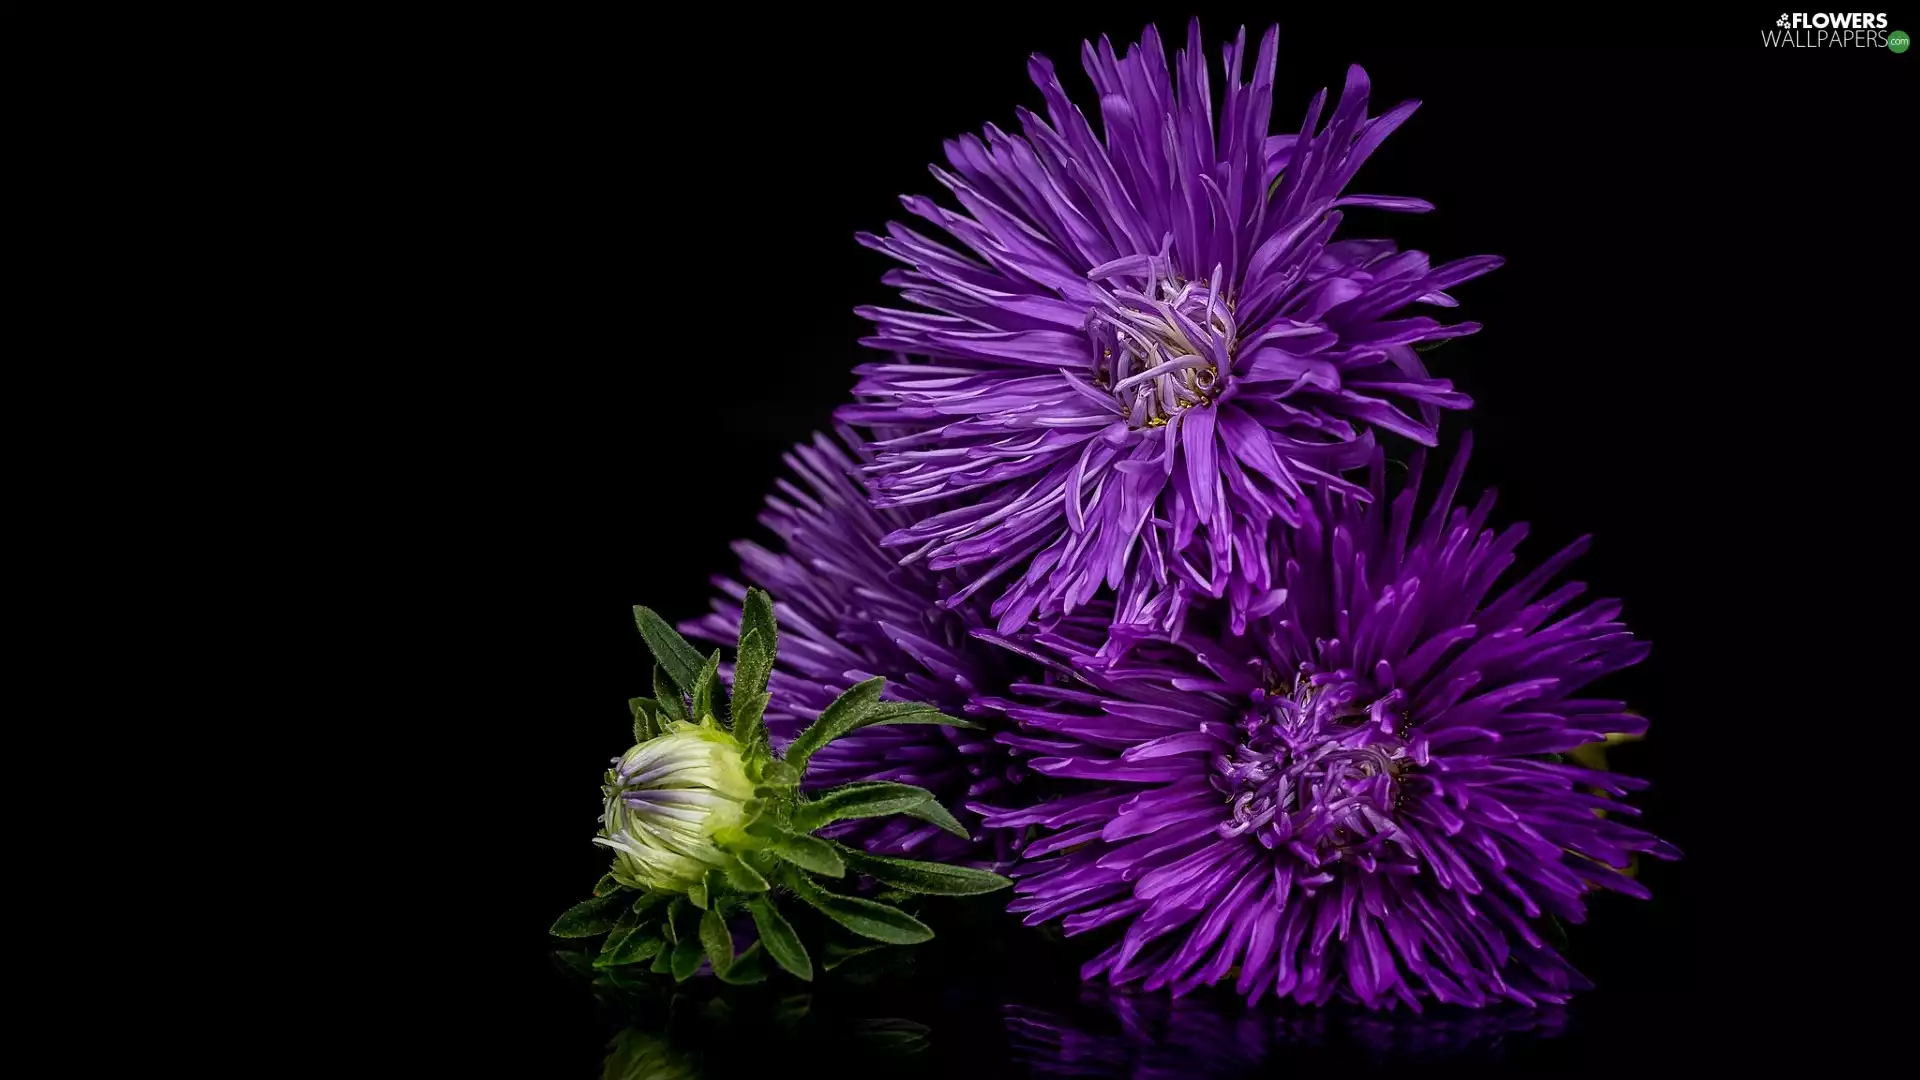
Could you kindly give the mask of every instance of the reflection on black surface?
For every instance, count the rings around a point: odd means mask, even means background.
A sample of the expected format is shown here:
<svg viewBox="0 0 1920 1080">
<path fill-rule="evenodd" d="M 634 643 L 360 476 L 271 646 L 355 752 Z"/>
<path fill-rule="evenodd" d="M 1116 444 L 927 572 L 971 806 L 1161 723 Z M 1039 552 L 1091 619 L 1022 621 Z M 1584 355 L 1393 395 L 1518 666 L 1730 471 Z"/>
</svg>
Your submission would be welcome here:
<svg viewBox="0 0 1920 1080">
<path fill-rule="evenodd" d="M 1246 1008 L 1237 1001 L 1215 998 L 1169 999 L 1162 995 L 1124 993 L 1090 985 L 1075 1006 L 1059 1011 L 1010 1002 L 1005 1010 L 1012 1059 L 1031 1074 L 1048 1076 L 1158 1078 L 1251 1076 L 1288 1059 L 1320 1058 L 1380 1065 L 1474 1058 L 1495 1061 L 1516 1041 L 1550 1039 L 1566 1031 L 1565 1009 L 1429 1010 L 1419 1016 L 1404 1010 L 1383 1014 L 1338 1006 L 1294 1011 L 1277 1006 Z"/>
<path fill-rule="evenodd" d="M 709 1080 L 714 1077 L 783 1075 L 827 1064 L 839 1076 L 1003 1076 L 1152 1078 L 1256 1076 L 1297 1069 L 1396 1071 L 1418 1065 L 1534 1067 L 1529 1053 L 1569 1029 L 1566 1009 L 1442 1010 L 1378 1014 L 1339 1005 L 1307 1010 L 1268 1003 L 1250 1009 L 1236 997 L 1203 994 L 1179 1000 L 1042 977 L 991 985 L 894 961 L 831 972 L 803 992 L 793 983 L 731 988 L 699 976 L 681 985 L 637 969 L 631 976 L 597 969 L 581 954 L 556 954 L 562 965 L 591 985 L 612 1037 L 601 1074 L 608 1080 Z"/>
<path fill-rule="evenodd" d="M 680 985 L 641 969 L 595 969 L 584 953 L 566 952 L 554 956 L 564 968 L 588 980 L 610 1027 L 624 1025 L 610 1040 L 601 1076 L 607 1080 L 685 1080 L 742 1075 L 778 1075 L 804 1061 L 819 1061 L 828 1049 L 836 1068 L 857 1077 L 925 1051 L 930 1029 L 914 1020 L 883 1014 L 867 989 L 887 968 L 852 974 L 821 994 L 766 987 L 731 987 L 710 978 L 696 977 Z"/>
</svg>

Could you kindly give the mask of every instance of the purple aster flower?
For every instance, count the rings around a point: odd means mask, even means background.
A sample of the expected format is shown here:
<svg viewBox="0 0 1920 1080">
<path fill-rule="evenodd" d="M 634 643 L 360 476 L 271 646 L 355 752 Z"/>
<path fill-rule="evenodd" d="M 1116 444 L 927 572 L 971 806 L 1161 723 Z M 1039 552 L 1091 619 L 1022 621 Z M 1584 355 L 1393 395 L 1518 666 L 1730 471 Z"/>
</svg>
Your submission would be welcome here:
<svg viewBox="0 0 1920 1080">
<path fill-rule="evenodd" d="M 1645 785 L 1628 777 L 1565 763 L 1559 756 L 1617 733 L 1642 734 L 1647 724 L 1617 701 L 1575 696 L 1590 681 L 1638 662 L 1648 651 L 1616 620 L 1621 605 L 1607 600 L 1568 610 L 1584 586 L 1548 583 L 1588 546 L 1585 537 L 1513 582 L 1500 586 L 1526 528 L 1487 529 L 1491 491 L 1470 509 L 1452 506 L 1468 454 L 1464 445 L 1423 520 L 1413 513 L 1425 451 L 1415 455 L 1408 484 L 1387 504 L 1382 454 L 1373 459 L 1368 500 L 1324 489 L 1298 504 L 1302 524 L 1281 539 L 1285 597 L 1243 636 L 1192 634 L 1184 644 L 1147 643 L 1103 673 L 1092 655 L 1101 627 L 1070 619 L 1037 639 L 1084 672 L 1090 688 L 1016 686 L 1016 699 L 997 702 L 1023 730 L 1002 737 L 1035 752 L 1035 772 L 1096 782 L 1093 790 L 1023 810 L 988 811 L 989 825 L 1047 831 L 1028 846 L 1014 905 L 1032 923 L 1061 917 L 1070 935 L 1122 923 L 1124 935 L 1084 967 L 1084 975 L 1182 992 L 1237 974 L 1236 989 L 1256 1000 L 1267 991 L 1311 1005 L 1342 997 L 1368 1005 L 1561 1001 L 1585 983 L 1543 938 L 1553 919 L 1580 923 L 1588 894 L 1601 887 L 1644 898 L 1646 889 L 1621 871 L 1635 851 L 1673 859 L 1677 850 L 1625 821 L 1638 811 L 1616 799 Z"/>
<path fill-rule="evenodd" d="M 1354 66 L 1329 122 L 1319 125 L 1325 92 L 1314 98 L 1298 134 L 1269 135 L 1278 28 L 1268 29 L 1245 84 L 1246 31 L 1225 48 L 1225 92 L 1216 118 L 1197 20 L 1170 70 L 1155 29 L 1120 58 L 1107 40 L 1083 46 L 1083 64 L 1097 91 L 1101 136 L 1068 97 L 1049 60 L 1035 55 L 1029 72 L 1046 100 L 1047 119 L 1020 109 L 1021 136 L 994 127 L 946 144 L 950 170 L 932 169 L 964 209 L 951 211 L 922 196 L 903 198 L 906 210 L 943 230 L 962 251 L 896 223 L 860 241 L 909 265 L 885 276 L 917 310 L 861 308 L 876 327 L 866 344 L 927 359 L 865 365 L 844 421 L 877 428 L 873 486 L 882 506 L 918 510 L 918 519 L 885 539 L 936 570 L 969 567 L 969 583 L 950 603 L 993 585 L 991 611 L 1002 634 L 1073 613 L 1104 589 L 1112 591 L 1114 627 L 1176 633 L 1196 598 L 1229 598 L 1234 629 L 1279 603 L 1271 525 L 1299 523 L 1303 489 L 1323 484 L 1364 496 L 1337 474 L 1366 463 L 1380 429 L 1432 446 L 1440 409 L 1466 407 L 1470 400 L 1427 372 L 1414 346 L 1474 332 L 1476 324 L 1443 325 L 1427 315 L 1394 316 L 1411 303 L 1454 306 L 1444 290 L 1495 268 L 1501 260 L 1481 256 L 1433 268 L 1426 255 L 1383 240 L 1332 240 L 1346 205 L 1418 212 L 1432 208 L 1420 199 L 1341 194 L 1357 169 L 1418 102 L 1367 118 L 1368 79 Z"/>
<path fill-rule="evenodd" d="M 858 478 L 858 465 L 835 440 L 817 434 L 810 445 L 797 445 L 784 459 L 796 479 L 782 478 L 759 520 L 783 542 L 778 553 L 748 540 L 735 543 L 744 583 L 719 576 L 711 613 L 680 628 L 690 636 L 725 644 L 736 638 L 748 583 L 770 593 L 782 637 L 765 720 L 776 747 L 791 739 L 847 688 L 874 675 L 887 678 L 887 699 L 929 703 L 949 715 L 996 721 L 973 703 L 975 695 L 1003 692 L 1012 679 L 1039 673 L 1021 657 L 973 636 L 985 618 L 976 605 L 941 603 L 957 589 L 951 579 L 920 564 L 901 566 L 882 546 L 883 537 L 903 524 L 900 512 L 874 509 Z M 1013 857 L 1009 833 L 988 834 L 964 803 L 984 798 L 1005 800 L 1027 776 L 1022 750 L 994 742 L 991 731 L 929 725 L 867 727 L 840 738 L 813 754 L 806 785 L 820 789 L 854 781 L 893 781 L 927 788 L 977 836 L 972 846 L 926 822 L 903 817 L 864 820 L 828 831 L 874 851 L 947 861 L 966 859 L 1003 863 Z"/>
</svg>

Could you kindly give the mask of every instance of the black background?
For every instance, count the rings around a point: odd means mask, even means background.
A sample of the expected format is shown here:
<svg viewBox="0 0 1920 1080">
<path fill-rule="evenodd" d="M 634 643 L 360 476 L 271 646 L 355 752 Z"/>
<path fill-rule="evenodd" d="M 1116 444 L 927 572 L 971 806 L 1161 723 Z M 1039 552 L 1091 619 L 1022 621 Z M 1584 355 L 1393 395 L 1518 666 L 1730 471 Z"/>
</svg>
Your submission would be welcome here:
<svg viewBox="0 0 1920 1080">
<path fill-rule="evenodd" d="M 1426 104 L 1364 167 L 1355 190 L 1423 196 L 1439 206 L 1428 216 L 1352 213 L 1346 235 L 1388 235 L 1443 259 L 1497 252 L 1507 267 L 1457 290 L 1460 315 L 1486 328 L 1432 358 L 1478 405 L 1446 419 L 1445 444 L 1470 427 L 1477 443 L 1468 484 L 1501 490 L 1499 517 L 1533 524 L 1524 553 L 1540 559 L 1586 531 L 1597 543 L 1574 573 L 1598 595 L 1618 596 L 1653 656 L 1610 686 L 1653 719 L 1652 736 L 1621 761 L 1654 781 L 1644 819 L 1688 858 L 1646 868 L 1653 902 L 1600 897 L 1570 954 L 1601 988 L 1576 1002 L 1564 1036 L 1472 1050 L 1474 1066 L 1566 1071 L 1727 1053 L 1746 967 L 1773 964 L 1752 930 L 1780 912 L 1765 852 L 1801 814 L 1760 791 L 1759 763 L 1781 755 L 1789 699 L 1833 642 L 1816 611 L 1833 526 L 1861 505 L 1887 433 L 1839 417 L 1876 413 L 1876 373 L 1912 351 L 1864 339 L 1897 328 L 1910 274 L 1892 188 L 1915 58 L 1881 50 L 1767 51 L 1757 41 L 1771 14 L 1677 34 L 1256 14 L 1205 14 L 1210 54 L 1236 24 L 1283 23 L 1274 128 L 1296 126 L 1311 94 L 1360 62 L 1372 77 L 1374 113 L 1411 96 Z M 1041 104 L 1024 71 L 1029 51 L 1052 56 L 1078 101 L 1088 102 L 1077 42 L 1105 31 L 1124 44 L 1151 18 L 1170 42 L 1184 36 L 1184 9 L 1044 15 L 1036 5 L 1012 14 L 959 9 L 857 18 L 819 11 L 648 28 L 614 41 L 594 26 L 502 39 L 422 104 L 414 128 L 428 153 L 447 114 L 480 112 L 485 150 L 421 201 L 472 196 L 462 246 L 512 285 L 470 311 L 475 349 L 443 406 L 463 436 L 441 450 L 440 470 L 475 482 L 452 561 L 472 598 L 485 690 L 466 711 L 507 804 L 484 827 L 510 856 L 485 892 L 499 943 L 494 1031 L 537 1075 L 592 1075 L 614 1026 L 583 984 L 552 970 L 544 927 L 601 872 L 592 834 L 598 770 L 627 743 L 626 697 L 645 691 L 648 667 L 628 609 L 643 602 L 676 620 L 704 610 L 710 574 L 732 571 L 731 539 L 763 535 L 753 520 L 787 446 L 826 424 L 863 356 L 855 304 L 886 301 L 885 260 L 851 238 L 901 215 L 894 196 L 938 190 L 925 171 L 944 139 Z M 999 1001 L 1072 1001 L 1072 967 L 1009 920 L 993 935 L 960 936 L 898 1004 L 932 1027 L 934 1051 L 907 1067 L 939 1074 L 1000 1075 Z M 1312 1068 L 1380 1061 L 1324 1046 L 1294 1057 Z"/>
</svg>

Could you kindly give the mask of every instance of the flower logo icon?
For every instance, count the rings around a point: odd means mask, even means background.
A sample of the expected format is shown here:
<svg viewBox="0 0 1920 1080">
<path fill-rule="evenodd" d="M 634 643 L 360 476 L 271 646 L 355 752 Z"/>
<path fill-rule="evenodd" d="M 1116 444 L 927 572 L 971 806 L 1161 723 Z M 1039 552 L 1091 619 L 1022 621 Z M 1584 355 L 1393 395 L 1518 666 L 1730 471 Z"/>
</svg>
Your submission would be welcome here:
<svg viewBox="0 0 1920 1080">
<path fill-rule="evenodd" d="M 1777 26 L 1784 28 L 1790 25 L 1789 17 L 1785 14 L 1781 14 L 1777 20 Z"/>
</svg>

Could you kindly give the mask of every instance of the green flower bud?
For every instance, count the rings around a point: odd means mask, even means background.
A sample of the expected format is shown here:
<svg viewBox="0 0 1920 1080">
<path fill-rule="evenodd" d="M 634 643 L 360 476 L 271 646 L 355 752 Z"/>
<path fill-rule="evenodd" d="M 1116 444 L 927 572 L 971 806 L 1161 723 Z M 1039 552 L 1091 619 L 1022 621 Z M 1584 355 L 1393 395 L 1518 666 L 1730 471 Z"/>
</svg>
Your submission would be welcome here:
<svg viewBox="0 0 1920 1080">
<path fill-rule="evenodd" d="M 699 881 L 708 869 L 720 866 L 725 858 L 715 841 L 716 834 L 736 830 L 746 821 L 744 804 L 753 797 L 754 787 L 745 770 L 742 747 L 731 735 L 708 726 L 675 721 L 662 734 L 633 747 L 617 761 L 607 777 L 604 828 L 594 842 L 615 851 L 614 878 L 633 887 L 683 892 Z"/>
</svg>

